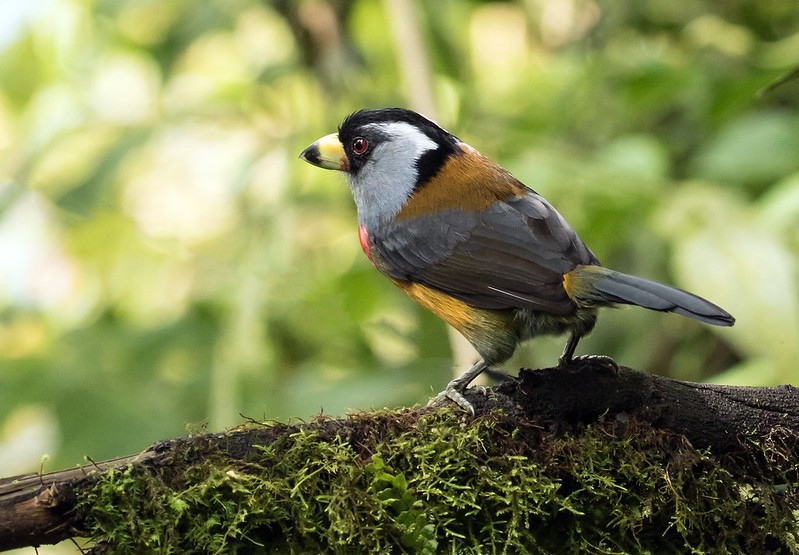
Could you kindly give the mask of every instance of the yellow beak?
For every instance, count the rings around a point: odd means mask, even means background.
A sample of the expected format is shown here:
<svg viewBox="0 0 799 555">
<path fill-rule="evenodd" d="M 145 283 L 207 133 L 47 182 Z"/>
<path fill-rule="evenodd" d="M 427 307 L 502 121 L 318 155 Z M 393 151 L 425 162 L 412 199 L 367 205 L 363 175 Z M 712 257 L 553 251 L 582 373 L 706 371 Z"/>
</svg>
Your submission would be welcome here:
<svg viewBox="0 0 799 555">
<path fill-rule="evenodd" d="M 349 171 L 349 161 L 337 134 L 333 133 L 319 139 L 308 147 L 300 154 L 300 158 L 311 164 L 322 168 L 343 171 L 345 172 Z"/>
</svg>

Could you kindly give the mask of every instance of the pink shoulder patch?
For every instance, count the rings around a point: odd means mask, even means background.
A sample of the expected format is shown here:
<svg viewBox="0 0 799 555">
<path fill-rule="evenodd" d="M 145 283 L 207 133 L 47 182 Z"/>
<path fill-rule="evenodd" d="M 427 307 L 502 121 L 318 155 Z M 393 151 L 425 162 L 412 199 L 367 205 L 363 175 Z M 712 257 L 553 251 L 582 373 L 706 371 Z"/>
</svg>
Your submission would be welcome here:
<svg viewBox="0 0 799 555">
<path fill-rule="evenodd" d="M 360 244 L 363 250 L 367 257 L 371 260 L 371 249 L 369 241 L 369 237 L 368 232 L 365 225 L 361 224 L 358 228 L 358 233 Z"/>
</svg>

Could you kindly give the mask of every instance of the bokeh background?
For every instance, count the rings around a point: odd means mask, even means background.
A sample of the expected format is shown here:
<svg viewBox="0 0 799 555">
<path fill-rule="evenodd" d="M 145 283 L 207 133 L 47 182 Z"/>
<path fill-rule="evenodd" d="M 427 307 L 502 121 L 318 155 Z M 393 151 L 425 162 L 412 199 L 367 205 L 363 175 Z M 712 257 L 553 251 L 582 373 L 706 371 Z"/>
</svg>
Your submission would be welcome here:
<svg viewBox="0 0 799 555">
<path fill-rule="evenodd" d="M 144 449 L 153 441 L 205 429 L 217 431 L 248 418 L 284 419 L 424 402 L 453 376 L 453 351 L 445 325 L 412 303 L 372 269 L 358 247 L 354 207 L 343 177 L 301 163 L 298 152 L 361 107 L 404 106 L 422 111 L 511 171 L 557 206 L 607 266 L 672 283 L 717 301 L 739 319 L 734 329 L 711 328 L 676 316 L 631 309 L 608 310 L 578 352 L 607 353 L 623 364 L 676 378 L 756 385 L 799 383 L 799 81 L 789 76 L 799 64 L 799 8 L 794 0 L 635 0 L 531 0 L 514 2 L 390 0 L 30 0 L 0 3 L 0 475 L 55 469 Z M 504 370 L 553 365 L 565 340 L 546 338 L 524 348 Z"/>
</svg>

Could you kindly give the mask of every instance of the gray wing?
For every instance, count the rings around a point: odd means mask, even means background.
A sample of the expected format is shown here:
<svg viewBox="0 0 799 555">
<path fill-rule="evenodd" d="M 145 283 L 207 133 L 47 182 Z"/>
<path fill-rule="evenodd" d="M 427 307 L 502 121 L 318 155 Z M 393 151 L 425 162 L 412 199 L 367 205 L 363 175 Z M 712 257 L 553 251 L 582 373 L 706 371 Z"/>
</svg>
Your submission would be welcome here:
<svg viewBox="0 0 799 555">
<path fill-rule="evenodd" d="M 554 208 L 538 195 L 532 192 L 497 204 L 482 212 L 454 211 L 399 220 L 370 234 L 375 253 L 383 270 L 392 278 L 420 283 L 446 293 L 476 308 L 491 309 L 527 308 L 563 315 L 573 314 L 576 308 L 563 289 L 563 275 L 578 265 L 599 263 L 588 248 Z"/>
</svg>

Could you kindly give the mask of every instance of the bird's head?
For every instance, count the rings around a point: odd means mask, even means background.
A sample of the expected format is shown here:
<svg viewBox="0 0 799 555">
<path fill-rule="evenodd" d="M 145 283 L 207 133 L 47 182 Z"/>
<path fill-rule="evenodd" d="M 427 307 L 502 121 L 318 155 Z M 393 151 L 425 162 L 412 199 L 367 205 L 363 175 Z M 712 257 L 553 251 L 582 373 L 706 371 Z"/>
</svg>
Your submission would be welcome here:
<svg viewBox="0 0 799 555">
<path fill-rule="evenodd" d="M 318 167 L 346 172 L 358 211 L 360 223 L 370 228 L 390 221 L 408 201 L 412 194 L 438 173 L 449 157 L 460 150 L 459 140 L 428 119 L 412 111 L 398 108 L 360 110 L 347 117 L 339 127 L 338 132 L 321 138 L 304 150 L 299 157 Z"/>
</svg>

